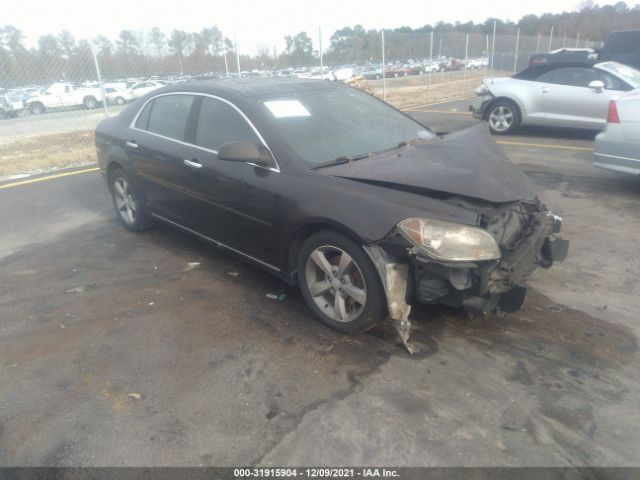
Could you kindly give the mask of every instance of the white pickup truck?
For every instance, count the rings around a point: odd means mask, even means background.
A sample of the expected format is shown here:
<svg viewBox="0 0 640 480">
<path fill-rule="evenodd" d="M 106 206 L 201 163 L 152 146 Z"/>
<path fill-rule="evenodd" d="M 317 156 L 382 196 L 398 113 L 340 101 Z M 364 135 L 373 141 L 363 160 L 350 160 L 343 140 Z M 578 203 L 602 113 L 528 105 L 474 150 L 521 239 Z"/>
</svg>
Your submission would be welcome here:
<svg viewBox="0 0 640 480">
<path fill-rule="evenodd" d="M 103 100 L 101 88 L 97 87 L 88 88 L 82 87 L 78 87 L 70 83 L 54 83 L 45 90 L 42 94 L 34 96 L 28 99 L 26 103 L 26 108 L 33 114 L 41 114 L 48 110 L 67 108 L 74 108 L 83 107 L 89 109 L 97 108 Z"/>
</svg>

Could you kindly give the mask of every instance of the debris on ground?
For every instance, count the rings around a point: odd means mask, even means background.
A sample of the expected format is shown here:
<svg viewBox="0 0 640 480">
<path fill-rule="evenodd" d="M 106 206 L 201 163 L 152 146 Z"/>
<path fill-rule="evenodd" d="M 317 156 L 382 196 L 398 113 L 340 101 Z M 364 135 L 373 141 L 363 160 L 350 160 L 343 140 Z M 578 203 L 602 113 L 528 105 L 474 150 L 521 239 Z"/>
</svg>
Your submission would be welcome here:
<svg viewBox="0 0 640 480">
<path fill-rule="evenodd" d="M 133 392 L 128 394 L 128 397 L 134 398 L 134 399 L 138 400 L 142 398 L 142 396 L 141 394 L 136 392 Z"/>
<path fill-rule="evenodd" d="M 191 271 L 199 268 L 200 266 L 200 262 L 189 262 L 185 268 L 182 270 L 185 272 Z"/>
<path fill-rule="evenodd" d="M 287 297 L 288 296 L 284 293 L 279 293 L 281 294 L 275 293 L 267 293 L 265 296 L 270 299 L 275 300 L 276 300 L 279 302 L 283 302 Z"/>
<path fill-rule="evenodd" d="M 239 276 L 239 272 L 227 272 L 227 275 L 234 277 L 235 277 Z"/>
<path fill-rule="evenodd" d="M 65 291 L 65 293 L 71 294 L 72 293 L 83 293 L 96 287 L 95 283 L 91 283 L 89 284 L 83 285 L 71 288 Z"/>
</svg>

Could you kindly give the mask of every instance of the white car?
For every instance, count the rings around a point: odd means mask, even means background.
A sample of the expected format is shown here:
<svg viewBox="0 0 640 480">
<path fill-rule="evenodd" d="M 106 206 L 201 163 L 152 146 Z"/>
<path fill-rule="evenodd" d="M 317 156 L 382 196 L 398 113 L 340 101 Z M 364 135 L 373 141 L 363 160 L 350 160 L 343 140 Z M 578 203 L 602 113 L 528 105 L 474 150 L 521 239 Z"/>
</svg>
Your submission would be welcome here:
<svg viewBox="0 0 640 480">
<path fill-rule="evenodd" d="M 159 81 L 155 80 L 149 80 L 147 81 L 142 81 L 135 84 L 130 88 L 130 92 L 133 99 L 138 98 L 143 96 L 152 91 L 165 86 L 164 84 Z"/>
<path fill-rule="evenodd" d="M 0 96 L 0 114 L 6 118 L 15 117 L 19 115 L 24 108 L 23 103 L 21 99 L 18 95 L 10 93 L 4 94 L 3 92 Z"/>
<path fill-rule="evenodd" d="M 470 109 L 476 117 L 488 121 L 491 132 L 497 134 L 505 134 L 513 132 L 520 125 L 529 125 L 594 129 L 601 129 L 605 127 L 609 102 L 625 93 L 640 87 L 640 72 L 630 67 L 614 62 L 595 63 L 588 61 L 559 61 L 532 66 L 510 77 L 487 79 L 475 90 L 475 99 Z"/>
<path fill-rule="evenodd" d="M 71 83 L 55 83 L 50 86 L 42 93 L 31 97 L 27 100 L 25 106 L 33 114 L 41 114 L 48 110 L 78 107 L 83 107 L 87 109 L 97 108 L 102 101 L 102 93 L 100 88 L 96 87 L 89 88 L 79 87 Z"/>
<path fill-rule="evenodd" d="M 598 134 L 595 139 L 593 154 L 593 162 L 596 167 L 634 175 L 640 175 L 640 92 L 636 91 L 610 102 L 608 110 L 607 125 L 604 131 Z"/>
<path fill-rule="evenodd" d="M 104 88 L 106 100 L 108 104 L 123 105 L 135 99 L 131 92 L 127 90 L 119 89 L 112 87 L 106 87 Z"/>
</svg>

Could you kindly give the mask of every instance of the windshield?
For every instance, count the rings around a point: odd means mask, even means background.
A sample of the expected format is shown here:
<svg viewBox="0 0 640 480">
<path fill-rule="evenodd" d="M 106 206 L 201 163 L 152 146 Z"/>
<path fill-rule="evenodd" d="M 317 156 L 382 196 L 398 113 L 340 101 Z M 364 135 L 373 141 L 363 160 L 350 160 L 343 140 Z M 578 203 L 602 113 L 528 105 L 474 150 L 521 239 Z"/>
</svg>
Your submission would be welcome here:
<svg viewBox="0 0 640 480">
<path fill-rule="evenodd" d="M 329 162 L 342 157 L 356 157 L 397 147 L 403 143 L 432 138 L 433 134 L 423 126 L 384 103 L 367 94 L 350 87 L 340 87 L 310 92 L 299 92 L 294 94 L 261 100 L 262 106 L 284 140 L 302 160 L 312 165 Z"/>
<path fill-rule="evenodd" d="M 634 88 L 640 87 L 640 71 L 633 68 L 632 67 L 615 62 L 607 62 L 600 65 L 603 69 L 605 69 L 626 81 L 628 83 Z"/>
</svg>

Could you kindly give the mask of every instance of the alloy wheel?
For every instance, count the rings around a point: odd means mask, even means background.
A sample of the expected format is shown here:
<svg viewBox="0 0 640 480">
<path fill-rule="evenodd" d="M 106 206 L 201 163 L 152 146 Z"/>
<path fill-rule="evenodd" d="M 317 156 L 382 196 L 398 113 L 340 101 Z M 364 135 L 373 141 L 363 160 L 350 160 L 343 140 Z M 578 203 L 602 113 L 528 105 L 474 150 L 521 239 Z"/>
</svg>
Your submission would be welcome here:
<svg viewBox="0 0 640 480">
<path fill-rule="evenodd" d="M 513 124 L 514 120 L 514 114 L 512 110 L 507 106 L 499 105 L 491 111 L 489 116 L 489 120 L 491 127 L 494 131 L 500 132 L 504 132 L 510 129 Z"/>
<path fill-rule="evenodd" d="M 305 270 L 306 283 L 311 297 L 321 311 L 330 318 L 336 321 L 346 323 L 356 320 L 364 309 L 367 298 L 367 289 L 361 269 L 349 254 L 337 247 L 331 246 L 322 246 L 315 249 L 308 257 Z"/>
<path fill-rule="evenodd" d="M 123 221 L 128 225 L 132 225 L 136 221 L 137 208 L 137 204 L 133 196 L 128 183 L 123 177 L 117 177 L 113 186 L 114 187 L 113 191 L 116 208 Z"/>
</svg>

